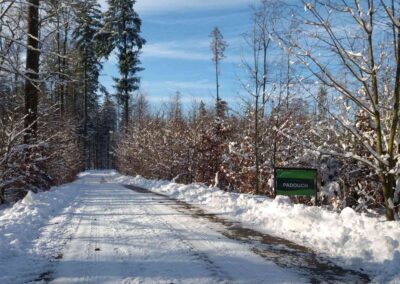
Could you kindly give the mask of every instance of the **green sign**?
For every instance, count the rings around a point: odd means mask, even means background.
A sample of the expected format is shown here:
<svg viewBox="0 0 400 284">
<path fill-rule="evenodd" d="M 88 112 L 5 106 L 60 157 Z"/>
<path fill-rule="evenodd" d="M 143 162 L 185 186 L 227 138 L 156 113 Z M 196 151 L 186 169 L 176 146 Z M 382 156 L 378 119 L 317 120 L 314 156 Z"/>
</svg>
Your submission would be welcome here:
<svg viewBox="0 0 400 284">
<path fill-rule="evenodd" d="M 317 169 L 295 168 L 275 168 L 275 193 L 278 195 L 284 195 L 291 196 L 295 195 L 300 196 L 316 196 L 317 192 Z"/>
</svg>

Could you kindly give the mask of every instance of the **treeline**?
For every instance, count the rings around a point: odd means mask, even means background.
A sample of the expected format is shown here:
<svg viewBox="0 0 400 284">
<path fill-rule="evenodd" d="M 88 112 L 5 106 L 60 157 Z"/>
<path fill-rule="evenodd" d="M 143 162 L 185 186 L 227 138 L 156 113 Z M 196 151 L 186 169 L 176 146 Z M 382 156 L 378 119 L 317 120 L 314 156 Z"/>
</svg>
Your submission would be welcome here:
<svg viewBox="0 0 400 284">
<path fill-rule="evenodd" d="M 215 66 L 217 99 L 214 108 L 208 109 L 202 104 L 184 116 L 177 97 L 168 109 L 156 115 L 137 110 L 135 119 L 117 148 L 118 168 L 129 175 L 140 174 L 146 177 L 172 179 L 182 182 L 199 182 L 219 186 L 224 190 L 272 195 L 273 168 L 277 166 L 301 166 L 318 168 L 321 174 L 322 194 L 325 203 L 336 209 L 351 206 L 358 210 L 377 209 L 385 213 L 388 220 L 396 220 L 399 207 L 400 186 L 398 186 L 400 145 L 399 118 L 400 88 L 400 4 L 394 1 L 378 0 L 357 1 L 353 3 L 319 0 L 288 5 L 283 1 L 262 1 L 254 7 L 252 15 L 252 28 L 243 36 L 248 49 L 239 68 L 243 107 L 240 113 L 233 112 L 220 96 L 218 81 L 226 50 L 229 46 L 217 27 L 211 34 L 211 59 Z"/>
<path fill-rule="evenodd" d="M 155 114 L 151 112 L 145 96 L 139 95 L 133 108 L 133 120 L 127 131 L 116 146 L 117 168 L 123 173 L 129 175 L 141 175 L 147 178 L 172 180 L 185 184 L 197 182 L 219 187 L 224 190 L 245 193 L 274 196 L 273 182 L 274 166 L 318 168 L 321 175 L 322 201 L 336 209 L 351 206 L 358 210 L 364 210 L 368 208 L 379 208 L 383 199 L 381 192 L 375 189 L 379 186 L 378 178 L 369 168 L 358 163 L 351 159 L 336 157 L 302 145 L 292 138 L 308 139 L 315 144 L 334 143 L 336 136 L 333 131 L 325 134 L 334 136 L 324 138 L 314 134 L 313 131 L 329 120 L 321 121 L 321 110 L 303 100 L 293 98 L 288 105 L 285 100 L 270 113 L 261 118 L 259 128 L 261 138 L 258 144 L 259 160 L 259 174 L 257 180 L 254 120 L 254 107 L 248 105 L 242 116 L 224 109 L 219 111 L 223 115 L 218 117 L 216 108 L 207 108 L 203 102 L 198 103 L 185 115 L 183 109 L 179 93 L 162 110 Z M 313 201 L 308 198 L 298 198 L 297 201 L 309 204 Z M 358 117 L 354 125 L 362 124 L 364 117 Z M 342 133 L 340 139 L 352 139 L 348 134 Z M 322 89 L 320 95 L 325 96 Z M 255 190 L 258 182 L 259 190 Z"/>
<path fill-rule="evenodd" d="M 134 8 L 135 0 L 109 0 L 106 11 L 102 12 L 97 0 L 75 0 L 71 1 L 47 0 L 29 0 L 25 1 L 5 0 L 0 2 L 0 203 L 13 201 L 24 196 L 28 190 L 37 191 L 46 189 L 53 185 L 72 180 L 79 171 L 95 168 L 110 168 L 114 166 L 112 148 L 117 136 L 118 109 L 129 103 L 131 92 L 139 87 L 139 79 L 135 73 L 141 71 L 139 57 L 144 40 L 139 36 L 141 22 Z M 117 93 L 112 95 L 98 82 L 103 62 L 114 50 L 119 57 L 120 77 L 116 75 Z"/>
</svg>

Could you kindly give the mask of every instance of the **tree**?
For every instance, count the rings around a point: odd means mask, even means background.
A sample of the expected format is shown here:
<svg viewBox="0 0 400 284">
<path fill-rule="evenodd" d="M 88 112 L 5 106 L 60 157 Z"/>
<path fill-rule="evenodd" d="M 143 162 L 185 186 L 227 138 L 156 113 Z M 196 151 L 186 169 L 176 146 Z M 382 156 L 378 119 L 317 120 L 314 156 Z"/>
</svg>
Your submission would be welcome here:
<svg viewBox="0 0 400 284">
<path fill-rule="evenodd" d="M 96 153 L 95 162 L 96 160 L 95 166 L 96 168 L 105 169 L 109 169 L 113 168 L 114 162 L 114 152 L 117 118 L 116 110 L 115 105 L 107 91 L 103 90 L 104 97 L 104 101 L 97 115 L 96 132 L 94 138 L 96 142 L 95 145 L 95 155 Z"/>
<path fill-rule="evenodd" d="M 145 44 L 145 40 L 140 36 L 141 30 L 141 20 L 134 8 L 135 0 L 108 0 L 109 7 L 104 16 L 104 26 L 102 30 L 98 35 L 98 39 L 101 44 L 100 49 L 102 55 L 108 57 L 116 47 L 117 53 L 120 78 L 114 78 L 116 85 L 118 99 L 123 104 L 124 114 L 123 123 L 125 129 L 129 125 L 130 101 L 133 92 L 139 89 L 140 79 L 137 74 L 144 69 L 140 66 L 139 56 L 143 45 Z"/>
<path fill-rule="evenodd" d="M 353 127 L 353 119 L 341 116 L 337 112 L 326 109 L 339 125 L 351 134 L 353 142 L 365 149 L 364 154 L 359 155 L 347 147 L 338 148 L 325 144 L 321 146 L 310 146 L 324 153 L 349 159 L 353 159 L 371 168 L 379 178 L 382 192 L 387 220 L 395 220 L 399 201 L 396 189 L 396 180 L 399 174 L 398 146 L 399 140 L 400 63 L 400 47 L 399 4 L 388 0 L 378 0 L 355 1 L 351 4 L 344 1 L 329 1 L 318 0 L 311 2 L 303 1 L 305 9 L 310 17 L 305 23 L 299 15 L 297 33 L 301 40 L 289 39 L 278 34 L 277 36 L 285 47 L 291 48 L 297 58 L 309 73 L 305 76 L 313 76 L 327 88 L 332 89 L 331 95 L 343 102 L 348 112 L 354 113 L 361 109 L 373 123 L 372 131 L 365 132 Z M 338 70 L 343 70 L 346 74 L 346 80 L 341 76 L 337 76 Z M 346 99 L 352 103 L 346 104 Z M 337 64 L 328 64 L 333 61 Z M 382 22 L 386 23 L 383 27 Z"/>
<path fill-rule="evenodd" d="M 133 113 L 134 123 L 139 129 L 139 133 L 145 126 L 145 124 L 149 117 L 149 104 L 147 100 L 146 96 L 144 93 L 140 92 L 138 96 L 135 99 Z"/>
<path fill-rule="evenodd" d="M 225 50 L 227 46 L 227 44 L 225 40 L 224 42 L 223 36 L 218 27 L 215 27 L 211 33 L 210 35 L 211 39 L 211 43 L 210 46 L 212 53 L 212 62 L 213 60 L 215 66 L 216 88 L 216 108 L 217 116 L 222 117 L 223 115 L 223 103 L 220 98 L 219 93 L 219 86 L 220 64 L 221 60 L 225 58 Z"/>
<path fill-rule="evenodd" d="M 25 94 L 25 126 L 26 130 L 24 138 L 25 143 L 31 143 L 33 139 L 35 139 L 37 135 L 37 131 L 38 107 L 40 90 L 39 87 L 39 58 L 40 54 L 39 39 L 39 0 L 28 0 L 28 29 L 27 38 L 26 61 L 26 71 Z"/>
<path fill-rule="evenodd" d="M 250 50 L 251 58 L 249 61 L 243 60 L 243 65 L 249 77 L 247 84 L 242 81 L 242 86 L 252 99 L 247 110 L 247 117 L 252 123 L 250 135 L 252 141 L 246 140 L 246 149 L 252 151 L 251 155 L 254 157 L 248 164 L 254 163 L 255 172 L 252 176 L 254 181 L 255 193 L 258 194 L 261 189 L 261 179 L 260 175 L 261 157 L 260 153 L 261 133 L 260 121 L 264 118 L 265 107 L 268 98 L 267 91 L 268 54 L 270 46 L 269 22 L 268 5 L 267 1 L 262 1 L 260 7 L 254 8 L 252 30 L 248 33 L 244 35 L 245 40 Z"/>
<path fill-rule="evenodd" d="M 50 92 L 52 102 L 58 104 L 60 115 L 60 122 L 62 123 L 69 118 L 66 117 L 66 108 L 68 73 L 68 47 L 70 36 L 70 31 L 74 24 L 72 16 L 74 1 L 70 1 L 70 3 L 66 4 L 59 0 L 49 0 L 43 2 L 44 6 L 43 11 L 44 9 L 49 16 L 47 20 L 48 23 L 42 25 L 44 29 L 44 34 L 55 32 L 56 35 L 53 41 L 49 42 L 49 46 L 53 51 L 54 53 L 44 57 L 44 61 L 41 63 L 44 73 L 51 74 L 51 78 L 47 78 L 53 85 Z"/>
<path fill-rule="evenodd" d="M 76 3 L 75 8 L 76 19 L 77 25 L 73 33 L 73 37 L 80 52 L 80 60 L 83 71 L 83 95 L 84 99 L 83 124 L 84 148 L 86 159 L 86 168 L 90 168 L 91 160 L 91 152 L 89 138 L 89 111 L 93 109 L 93 103 L 96 99 L 96 94 L 98 87 L 98 79 L 101 67 L 96 50 L 95 36 L 99 31 L 101 27 L 100 19 L 101 13 L 97 1 L 93 0 L 87 1 L 80 1 Z"/>
<path fill-rule="evenodd" d="M 52 185 L 71 180 L 81 168 L 82 153 L 79 141 L 79 117 L 75 116 L 76 112 L 66 113 L 68 102 L 70 109 L 77 110 L 79 107 L 75 100 L 82 88 L 78 82 L 82 77 L 78 59 L 82 54 L 75 49 L 69 31 L 76 26 L 77 17 L 72 17 L 72 10 L 77 11 L 76 1 L 65 3 L 57 0 L 37 1 L 21 1 L 7 0 L 0 3 L 0 111 L 0 202 L 13 201 L 24 196 L 28 190 L 39 191 L 45 190 Z M 72 64 L 67 66 L 67 62 Z"/>
</svg>

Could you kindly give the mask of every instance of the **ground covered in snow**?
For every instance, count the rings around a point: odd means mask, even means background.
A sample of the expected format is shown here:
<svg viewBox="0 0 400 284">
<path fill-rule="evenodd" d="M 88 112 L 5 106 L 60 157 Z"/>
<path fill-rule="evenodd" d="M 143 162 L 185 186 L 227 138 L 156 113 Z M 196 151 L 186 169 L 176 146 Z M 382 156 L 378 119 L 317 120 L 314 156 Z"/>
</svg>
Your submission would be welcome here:
<svg viewBox="0 0 400 284">
<path fill-rule="evenodd" d="M 147 180 L 141 177 L 128 177 L 120 176 L 115 179 L 119 182 L 125 184 L 133 184 L 200 206 L 210 212 L 220 214 L 227 218 L 239 221 L 246 226 L 260 231 L 287 239 L 311 248 L 318 252 L 327 256 L 340 265 L 367 272 L 375 282 L 389 282 L 400 283 L 400 224 L 396 222 L 387 222 L 383 219 L 376 218 L 354 212 L 351 208 L 347 208 L 340 213 L 336 213 L 317 207 L 310 207 L 292 203 L 286 197 L 277 197 L 275 200 L 265 197 L 223 192 L 217 188 L 210 188 L 200 184 L 184 185 L 166 181 Z"/>
<path fill-rule="evenodd" d="M 265 252 L 268 257 L 263 257 L 263 252 L 246 242 L 227 237 L 221 226 L 177 208 L 173 199 L 183 200 L 208 212 L 224 218 L 238 221 L 245 226 L 304 245 L 330 258 L 341 266 L 346 266 L 358 271 L 365 270 L 375 282 L 400 282 L 399 266 L 400 262 L 400 227 L 398 222 L 389 223 L 360 214 L 348 209 L 339 214 L 319 208 L 292 204 L 285 198 L 270 199 L 263 197 L 228 193 L 201 185 L 182 185 L 166 181 L 147 180 L 143 178 L 122 176 L 113 171 L 83 173 L 74 183 L 54 188 L 50 191 L 37 194 L 29 193 L 24 199 L 11 207 L 0 210 L 0 283 L 27 283 L 44 282 L 67 283 L 269 283 L 289 283 L 310 282 L 313 278 L 301 269 L 293 269 L 293 265 L 277 265 L 274 259 L 279 251 L 279 243 L 274 250 Z M 162 196 L 134 190 L 124 187 L 127 183 L 174 198 L 169 199 Z M 351 278 L 344 278 L 344 282 L 352 282 Z"/>
<path fill-rule="evenodd" d="M 170 206 L 168 200 L 146 193 L 135 192 L 114 182 L 116 174 L 107 172 L 91 172 L 82 174 L 76 182 L 60 187 L 54 188 L 49 192 L 34 194 L 29 193 L 25 199 L 0 213 L 0 283 L 28 283 L 41 282 L 68 283 L 261 283 L 265 282 L 282 283 L 307 282 L 306 278 L 292 270 L 282 268 L 252 252 L 247 245 L 228 238 L 213 229 L 207 221 L 199 220 L 188 214 L 178 212 Z"/>
</svg>

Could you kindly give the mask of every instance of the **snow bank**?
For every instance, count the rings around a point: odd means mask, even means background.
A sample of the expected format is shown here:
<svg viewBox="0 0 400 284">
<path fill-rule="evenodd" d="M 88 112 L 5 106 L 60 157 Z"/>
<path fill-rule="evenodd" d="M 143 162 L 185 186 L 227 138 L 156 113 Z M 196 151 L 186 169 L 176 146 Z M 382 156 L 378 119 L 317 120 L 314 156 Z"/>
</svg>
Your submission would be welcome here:
<svg viewBox="0 0 400 284">
<path fill-rule="evenodd" d="M 33 245 L 40 233 L 40 228 L 47 224 L 51 217 L 56 215 L 62 210 L 74 199 L 80 189 L 76 184 L 82 181 L 78 181 L 64 186 L 54 187 L 49 191 L 38 193 L 28 192 L 24 199 L 16 203 L 11 207 L 0 211 L 0 283 L 17 283 L 24 279 L 29 282 L 33 280 L 30 275 L 25 275 L 26 278 L 16 278 L 27 272 L 25 269 L 21 272 L 21 266 L 26 266 L 29 271 L 39 271 L 47 262 L 42 259 L 34 252 Z"/>
<path fill-rule="evenodd" d="M 211 212 L 223 214 L 228 218 L 240 221 L 245 225 L 260 231 L 288 239 L 311 248 L 334 259 L 338 264 L 353 268 L 366 270 L 374 277 L 374 281 L 381 282 L 400 282 L 400 247 L 399 243 L 400 237 L 400 227 L 398 222 L 386 222 L 382 219 L 369 217 L 364 214 L 359 214 L 350 208 L 344 209 L 340 214 L 317 207 L 312 207 L 296 204 L 291 204 L 290 199 L 282 196 L 272 199 L 266 197 L 224 192 L 216 188 L 210 188 L 199 184 L 183 185 L 165 181 L 148 180 L 141 177 L 127 177 L 121 176 L 114 179 L 118 182 L 124 184 L 132 184 L 194 204 L 198 205 Z"/>
</svg>

